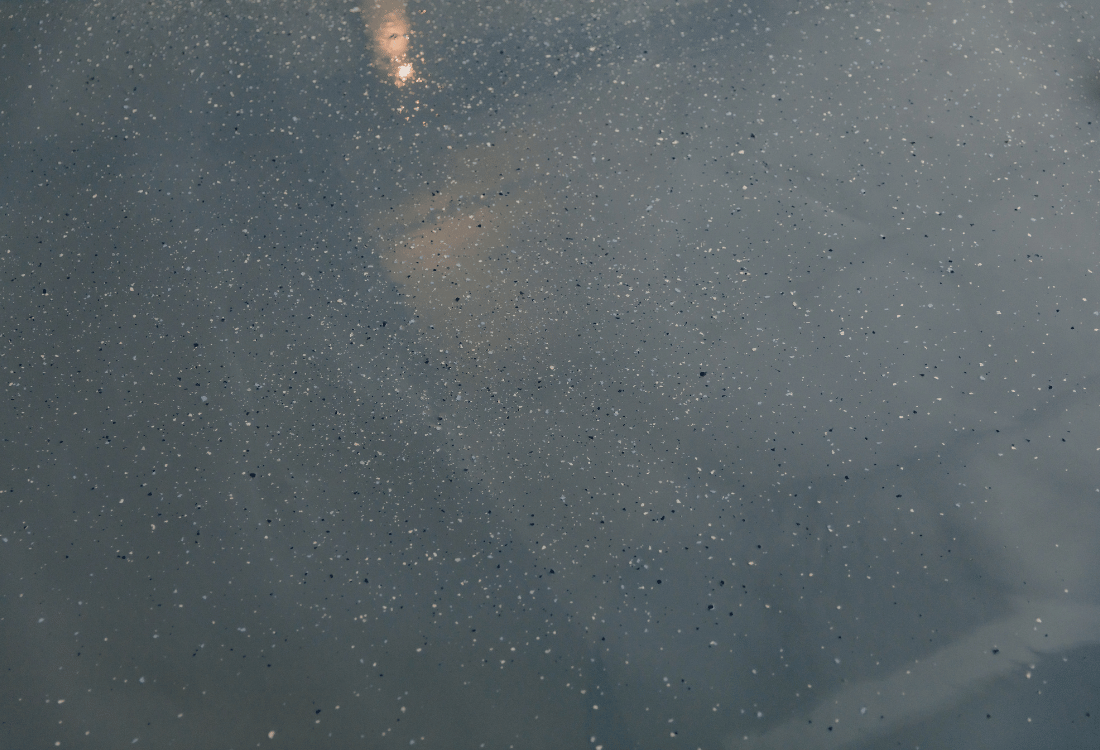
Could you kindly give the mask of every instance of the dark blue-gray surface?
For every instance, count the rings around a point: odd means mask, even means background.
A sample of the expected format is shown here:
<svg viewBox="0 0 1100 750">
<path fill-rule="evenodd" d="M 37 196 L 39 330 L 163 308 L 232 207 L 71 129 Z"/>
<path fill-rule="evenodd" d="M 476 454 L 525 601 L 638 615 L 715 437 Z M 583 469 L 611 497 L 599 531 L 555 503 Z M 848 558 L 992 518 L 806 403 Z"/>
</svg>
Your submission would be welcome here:
<svg viewBox="0 0 1100 750">
<path fill-rule="evenodd" d="M 132 2 L 0 4 L 0 365 L 5 370 L 0 525 L 0 746 L 564 748 L 1097 747 L 1100 685 L 1099 408 L 1092 381 L 1100 361 L 1097 19 L 1089 4 L 944 2 L 363 2 Z"/>
</svg>

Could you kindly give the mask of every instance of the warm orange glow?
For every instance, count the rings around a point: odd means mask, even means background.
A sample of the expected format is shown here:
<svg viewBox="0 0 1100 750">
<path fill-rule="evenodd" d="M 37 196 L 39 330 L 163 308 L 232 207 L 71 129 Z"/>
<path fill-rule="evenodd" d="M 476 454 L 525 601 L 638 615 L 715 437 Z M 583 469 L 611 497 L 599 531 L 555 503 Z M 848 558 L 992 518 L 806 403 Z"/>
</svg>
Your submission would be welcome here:
<svg viewBox="0 0 1100 750">
<path fill-rule="evenodd" d="M 365 223 L 376 237 L 379 259 L 407 305 L 422 324 L 419 335 L 438 340 L 440 348 L 454 347 L 454 357 L 467 361 L 524 345 L 538 328 L 545 327 L 545 309 L 514 288 L 515 279 L 542 272 L 541 264 L 562 254 L 548 244 L 530 243 L 530 227 L 561 222 L 544 189 L 550 180 L 520 181 L 512 167 L 517 154 L 528 154 L 530 139 L 514 137 L 496 144 L 464 147 L 453 151 L 443 171 L 450 178 L 447 187 L 433 185 L 412 193 L 402 203 L 366 217 Z"/>
<path fill-rule="evenodd" d="M 374 64 L 394 78 L 394 83 L 400 86 L 414 78 L 414 70 L 409 54 L 410 25 L 404 3 L 393 0 L 378 0 L 371 9 L 364 11 L 368 31 L 372 36 L 374 51 Z"/>
</svg>

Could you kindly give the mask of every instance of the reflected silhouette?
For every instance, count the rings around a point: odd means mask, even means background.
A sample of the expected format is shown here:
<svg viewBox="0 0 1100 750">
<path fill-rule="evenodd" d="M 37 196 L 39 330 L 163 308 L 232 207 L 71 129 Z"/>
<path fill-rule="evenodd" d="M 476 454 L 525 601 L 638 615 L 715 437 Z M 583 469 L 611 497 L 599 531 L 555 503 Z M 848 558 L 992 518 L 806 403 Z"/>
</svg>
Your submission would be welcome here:
<svg viewBox="0 0 1100 750">
<path fill-rule="evenodd" d="M 410 26 L 404 2 L 377 2 L 363 11 L 368 32 L 373 40 L 374 50 L 374 64 L 385 72 L 387 76 L 392 76 L 394 84 L 399 87 L 414 79 L 415 73 L 414 67 L 409 57 L 409 46 Z"/>
</svg>

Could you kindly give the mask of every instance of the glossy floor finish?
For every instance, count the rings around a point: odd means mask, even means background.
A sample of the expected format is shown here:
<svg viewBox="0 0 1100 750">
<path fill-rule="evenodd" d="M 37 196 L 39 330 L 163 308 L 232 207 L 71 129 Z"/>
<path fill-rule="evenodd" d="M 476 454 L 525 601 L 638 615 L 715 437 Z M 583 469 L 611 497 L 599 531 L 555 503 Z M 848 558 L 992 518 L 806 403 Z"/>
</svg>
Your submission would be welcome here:
<svg viewBox="0 0 1100 750">
<path fill-rule="evenodd" d="M 369 748 L 1095 748 L 1100 740 L 1100 553 L 1100 410 L 1093 380 L 1100 362 L 1098 21 L 1089 3 L 873 2 L 283 2 L 126 2 L 0 4 L 0 235 L 3 395 L 0 519 L 0 747 Z"/>
</svg>

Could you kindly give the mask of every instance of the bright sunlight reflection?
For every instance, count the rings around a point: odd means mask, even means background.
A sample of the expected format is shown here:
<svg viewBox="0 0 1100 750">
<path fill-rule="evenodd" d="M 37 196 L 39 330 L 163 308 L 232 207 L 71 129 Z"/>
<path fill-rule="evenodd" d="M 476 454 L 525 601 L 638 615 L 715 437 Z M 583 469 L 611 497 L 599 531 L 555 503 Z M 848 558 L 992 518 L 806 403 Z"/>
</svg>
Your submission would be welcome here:
<svg viewBox="0 0 1100 750">
<path fill-rule="evenodd" d="M 395 85 L 400 86 L 414 79 L 414 69 L 408 53 L 409 47 L 410 26 L 404 2 L 397 0 L 378 0 L 373 6 L 363 10 L 368 32 L 372 37 L 374 49 L 374 64 L 393 77 Z"/>
</svg>

